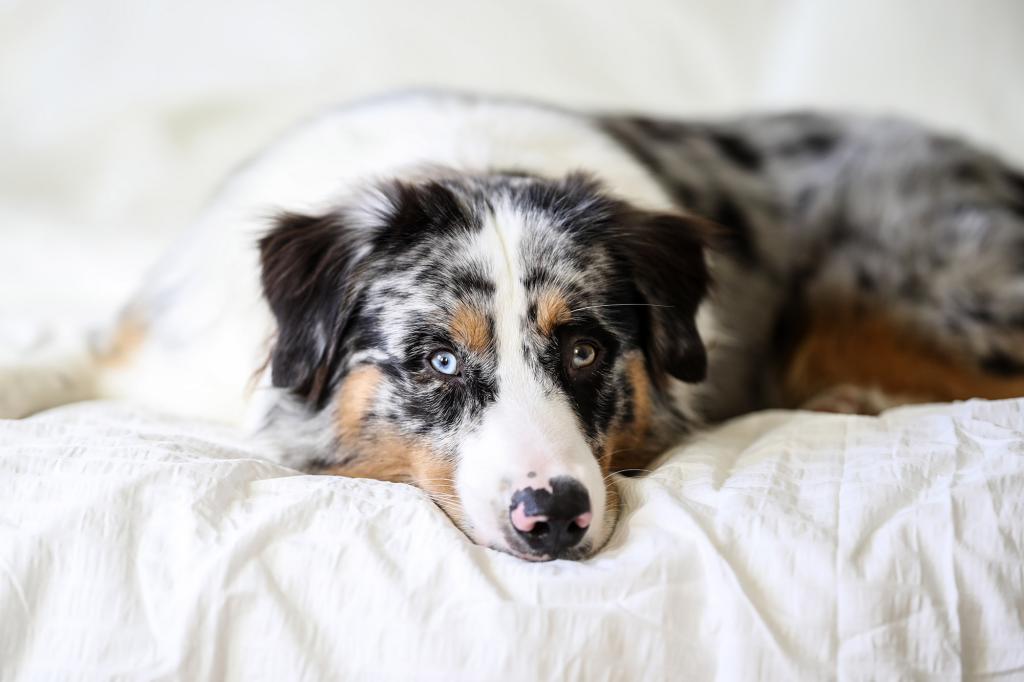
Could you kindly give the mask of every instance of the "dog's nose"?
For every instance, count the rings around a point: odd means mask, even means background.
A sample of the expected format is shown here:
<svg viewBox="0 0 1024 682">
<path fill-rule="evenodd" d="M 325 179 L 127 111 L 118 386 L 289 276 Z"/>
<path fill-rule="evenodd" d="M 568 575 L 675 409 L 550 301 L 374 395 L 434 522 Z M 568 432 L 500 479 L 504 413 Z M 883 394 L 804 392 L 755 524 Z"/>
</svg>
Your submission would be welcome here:
<svg viewBox="0 0 1024 682">
<path fill-rule="evenodd" d="M 589 527 L 592 517 L 589 495 L 583 485 L 573 478 L 563 476 L 549 479 L 550 488 L 523 488 L 513 495 L 509 510 L 510 522 L 517 533 L 535 553 L 557 557 L 580 542 Z"/>
</svg>

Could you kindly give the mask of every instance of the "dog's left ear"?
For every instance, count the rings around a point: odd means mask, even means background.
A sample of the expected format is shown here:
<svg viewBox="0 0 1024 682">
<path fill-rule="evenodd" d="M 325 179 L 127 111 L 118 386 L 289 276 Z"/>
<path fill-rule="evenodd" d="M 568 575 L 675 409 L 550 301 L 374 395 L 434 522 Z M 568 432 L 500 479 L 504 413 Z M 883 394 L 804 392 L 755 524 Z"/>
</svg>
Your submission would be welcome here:
<svg viewBox="0 0 1024 682">
<path fill-rule="evenodd" d="M 704 253 L 714 230 L 710 223 L 680 214 L 641 212 L 628 222 L 617 247 L 630 264 L 635 282 L 647 305 L 642 309 L 646 313 L 645 346 L 652 372 L 656 377 L 666 373 L 682 381 L 694 383 L 705 380 L 707 368 L 707 354 L 696 325 L 696 312 L 708 290 L 711 281 Z"/>
</svg>

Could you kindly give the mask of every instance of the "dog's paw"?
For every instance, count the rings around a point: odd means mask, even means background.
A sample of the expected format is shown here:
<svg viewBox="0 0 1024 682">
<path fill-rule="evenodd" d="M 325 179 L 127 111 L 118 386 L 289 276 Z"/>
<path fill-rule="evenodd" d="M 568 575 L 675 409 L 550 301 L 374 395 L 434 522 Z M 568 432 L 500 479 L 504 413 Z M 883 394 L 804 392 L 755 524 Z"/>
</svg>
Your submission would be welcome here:
<svg viewBox="0 0 1024 682">
<path fill-rule="evenodd" d="M 823 391 L 801 405 L 801 409 L 814 411 L 843 414 L 876 415 L 887 409 L 901 405 L 920 402 L 910 396 L 902 396 L 890 394 L 877 388 L 867 387 L 850 384 L 843 384 Z"/>
<path fill-rule="evenodd" d="M 70 332 L 66 334 L 53 327 L 3 322 L 0 326 L 0 419 L 21 418 L 50 407 L 91 397 L 93 383 L 93 359 L 84 342 L 84 334 Z"/>
</svg>

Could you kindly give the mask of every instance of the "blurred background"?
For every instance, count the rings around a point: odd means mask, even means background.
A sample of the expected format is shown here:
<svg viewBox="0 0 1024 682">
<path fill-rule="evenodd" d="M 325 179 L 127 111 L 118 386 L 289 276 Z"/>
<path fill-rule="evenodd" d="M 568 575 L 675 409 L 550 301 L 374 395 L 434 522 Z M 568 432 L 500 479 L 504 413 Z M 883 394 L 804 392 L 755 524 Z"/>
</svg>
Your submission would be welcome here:
<svg viewBox="0 0 1024 682">
<path fill-rule="evenodd" d="M 905 114 L 970 137 L 1021 164 L 1024 160 L 1024 3 L 1017 0 L 698 1 L 668 0 L 519 0 L 511 3 L 474 0 L 294 0 L 274 3 L 249 0 L 0 0 L 0 316 L 85 321 L 113 310 L 231 168 L 296 120 L 330 104 L 397 88 L 431 86 L 536 97 L 575 107 L 636 110 L 682 116 L 708 116 L 745 111 L 811 107 Z"/>
</svg>

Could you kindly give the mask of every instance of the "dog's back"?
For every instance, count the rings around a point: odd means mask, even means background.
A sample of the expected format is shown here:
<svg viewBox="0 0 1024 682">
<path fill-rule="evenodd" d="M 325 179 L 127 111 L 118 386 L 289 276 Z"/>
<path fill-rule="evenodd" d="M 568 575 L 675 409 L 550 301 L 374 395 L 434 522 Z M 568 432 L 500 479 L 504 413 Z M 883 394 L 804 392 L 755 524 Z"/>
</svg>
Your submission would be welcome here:
<svg viewBox="0 0 1024 682">
<path fill-rule="evenodd" d="M 115 325 L 103 329 L 83 348 L 17 379 L 4 397 L 6 414 L 23 414 L 71 399 L 124 396 L 175 412 L 238 421 L 260 397 L 274 324 L 260 293 L 256 243 L 278 210 L 317 210 L 396 170 L 429 176 L 435 167 L 461 171 L 520 170 L 554 177 L 579 168 L 594 173 L 618 194 L 656 209 L 675 208 L 718 222 L 711 311 L 703 322 L 710 353 L 710 380 L 687 396 L 708 418 L 717 419 L 766 406 L 796 406 L 839 384 L 870 384 L 907 399 L 947 399 L 1018 394 L 1024 354 L 1020 333 L 1024 310 L 1021 275 L 1024 178 L 999 160 L 963 143 L 897 120 L 852 119 L 806 114 L 760 116 L 718 123 L 688 123 L 631 116 L 587 117 L 535 105 L 450 95 L 419 94 L 383 99 L 333 112 L 303 125 L 240 170 L 146 281 Z M 911 363 L 916 371 L 894 371 L 912 356 L 932 359 Z M 941 381 L 935 379 L 940 364 L 948 366 Z"/>
<path fill-rule="evenodd" d="M 864 395 L 868 411 L 900 402 L 1009 397 L 1024 394 L 1024 176 L 996 157 L 955 138 L 937 134 L 904 120 L 829 116 L 802 113 L 751 117 L 729 122 L 697 124 L 625 116 L 604 119 L 605 126 L 647 166 L 679 204 L 728 228 L 722 249 L 729 257 L 717 261 L 716 317 L 727 343 L 711 353 L 712 377 L 704 403 L 709 417 L 721 418 L 765 406 L 797 407 L 841 385 L 876 389 Z"/>
</svg>

